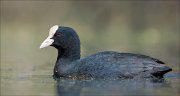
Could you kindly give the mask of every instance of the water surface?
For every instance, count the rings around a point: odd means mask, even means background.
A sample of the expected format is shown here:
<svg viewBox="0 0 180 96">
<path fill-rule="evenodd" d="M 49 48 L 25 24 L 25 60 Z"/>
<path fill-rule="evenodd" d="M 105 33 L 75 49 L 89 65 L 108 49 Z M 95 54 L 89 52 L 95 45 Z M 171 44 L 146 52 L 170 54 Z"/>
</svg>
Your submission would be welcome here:
<svg viewBox="0 0 180 96">
<path fill-rule="evenodd" d="M 180 84 L 179 86 L 180 80 L 180 75 L 176 73 L 170 73 L 166 75 L 164 80 L 141 79 L 134 79 L 114 80 L 81 80 L 65 79 L 61 79 L 57 81 L 55 81 L 52 77 L 52 75 L 39 75 L 41 74 L 34 75 L 28 73 L 28 70 L 21 71 L 17 70 L 16 71 L 10 70 L 1 70 L 1 94 L 2 96 L 9 95 L 13 95 L 11 96 L 18 95 L 28 95 L 49 96 L 99 96 L 103 95 L 108 96 L 112 96 L 116 95 L 121 96 L 132 96 L 136 95 L 143 96 L 172 96 L 179 96 L 180 92 L 179 93 Z M 36 73 L 35 71 L 31 70 L 32 72 L 29 73 Z M 11 72 L 11 74 L 8 73 Z"/>
</svg>

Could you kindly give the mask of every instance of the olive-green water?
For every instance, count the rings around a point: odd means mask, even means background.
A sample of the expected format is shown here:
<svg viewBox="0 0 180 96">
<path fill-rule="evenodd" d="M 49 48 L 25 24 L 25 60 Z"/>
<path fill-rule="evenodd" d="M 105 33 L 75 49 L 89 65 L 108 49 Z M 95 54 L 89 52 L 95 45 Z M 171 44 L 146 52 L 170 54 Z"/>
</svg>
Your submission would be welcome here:
<svg viewBox="0 0 180 96">
<path fill-rule="evenodd" d="M 38 70 L 34 69 L 30 70 L 17 69 L 19 70 L 1 70 L 1 96 L 103 96 L 112 96 L 116 95 L 121 96 L 179 96 L 180 92 L 179 87 L 180 89 L 180 76 L 179 74 L 171 73 L 167 74 L 165 79 L 160 81 L 156 80 L 144 79 L 135 79 L 113 80 L 81 80 L 65 79 L 61 79 L 57 81 L 54 80 L 51 75 L 32 75 L 29 73 L 34 73 Z M 45 70 L 47 71 L 43 73 L 50 72 L 52 71 L 50 70 Z M 7 75 L 7 74 L 11 74 L 12 75 Z"/>
</svg>

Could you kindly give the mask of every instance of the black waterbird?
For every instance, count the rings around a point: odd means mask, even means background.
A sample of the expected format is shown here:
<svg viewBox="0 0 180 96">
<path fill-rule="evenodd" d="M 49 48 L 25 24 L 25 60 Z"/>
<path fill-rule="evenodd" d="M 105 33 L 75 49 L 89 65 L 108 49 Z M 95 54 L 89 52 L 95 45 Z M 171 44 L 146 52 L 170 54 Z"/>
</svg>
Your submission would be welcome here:
<svg viewBox="0 0 180 96">
<path fill-rule="evenodd" d="M 54 67 L 54 73 L 53 77 L 57 79 L 61 77 L 65 78 L 90 79 L 110 79 L 129 78 L 150 78 L 154 77 L 163 78 L 163 75 L 168 72 L 172 70 L 172 69 L 168 67 L 161 61 L 157 59 L 147 56 L 138 54 L 128 53 L 122 53 L 111 51 L 106 51 L 97 53 L 84 58 L 80 59 L 80 41 L 78 36 L 76 32 L 72 28 L 55 25 L 55 26 L 51 27 L 50 32 L 49 30 L 49 35 L 45 41 L 41 44 L 40 48 L 44 48 L 48 46 L 52 46 L 56 48 L 58 50 L 58 54 L 56 63 Z"/>
</svg>

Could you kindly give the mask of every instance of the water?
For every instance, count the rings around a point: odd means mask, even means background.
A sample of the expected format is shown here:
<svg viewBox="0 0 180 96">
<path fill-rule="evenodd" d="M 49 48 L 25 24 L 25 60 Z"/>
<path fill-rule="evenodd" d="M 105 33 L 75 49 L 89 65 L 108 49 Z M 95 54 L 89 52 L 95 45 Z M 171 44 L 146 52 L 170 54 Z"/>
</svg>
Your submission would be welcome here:
<svg viewBox="0 0 180 96">
<path fill-rule="evenodd" d="M 135 96 L 133 95 L 142 96 L 173 96 L 179 96 L 180 92 L 180 75 L 177 73 L 170 73 L 165 76 L 166 78 L 163 80 L 140 79 L 136 79 L 116 80 L 78 80 L 66 79 L 62 79 L 58 81 L 53 80 L 52 76 L 50 75 L 43 75 L 39 73 L 46 73 L 45 71 L 43 72 L 39 72 L 41 71 L 35 72 L 37 71 L 33 69 L 31 70 L 13 70 L 7 69 L 9 70 L 3 70 L 2 68 L 1 73 L 1 95 L 3 96 L 10 95 L 14 96 L 15 95 L 25 95 L 52 96 L 102 96 L 100 95 L 108 96 L 112 96 L 116 95 L 121 96 Z M 49 73 L 51 73 L 50 70 L 45 70 Z"/>
<path fill-rule="evenodd" d="M 178 92 L 178 87 L 177 89 L 171 85 L 171 81 L 152 81 L 148 79 L 140 79 L 132 80 L 134 79 L 130 79 L 128 80 L 92 80 L 88 81 L 66 80 L 60 80 L 57 85 L 57 92 L 59 96 L 99 96 L 104 95 L 111 96 L 109 95 L 115 96 L 113 95 L 128 96 L 136 95 L 138 96 L 142 95 L 143 96 L 156 96 L 165 95 L 172 96 L 173 93 L 173 96 L 180 94 Z M 176 80 L 174 83 L 176 82 L 176 84 L 177 84 Z"/>
</svg>

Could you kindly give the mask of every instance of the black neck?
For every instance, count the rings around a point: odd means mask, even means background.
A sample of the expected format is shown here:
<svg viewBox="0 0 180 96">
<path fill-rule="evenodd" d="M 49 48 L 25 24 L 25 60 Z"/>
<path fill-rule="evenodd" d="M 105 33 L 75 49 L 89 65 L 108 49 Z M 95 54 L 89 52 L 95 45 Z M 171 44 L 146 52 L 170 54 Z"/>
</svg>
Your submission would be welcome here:
<svg viewBox="0 0 180 96">
<path fill-rule="evenodd" d="M 73 47 L 75 48 L 72 47 L 70 48 L 65 48 L 67 49 L 61 48 L 57 48 L 58 50 L 58 54 L 56 63 L 54 69 L 54 73 L 53 77 L 55 78 L 59 77 L 59 74 L 57 73 L 58 67 L 59 65 L 64 64 L 70 64 L 66 62 L 70 62 L 80 59 L 80 47 Z"/>
<path fill-rule="evenodd" d="M 58 51 L 57 61 L 61 60 L 59 61 L 63 60 L 72 61 L 79 59 L 80 59 L 80 48 L 65 48 L 67 49 L 63 48 L 59 48 Z M 56 61 L 56 63 L 57 63 L 57 62 Z"/>
</svg>

